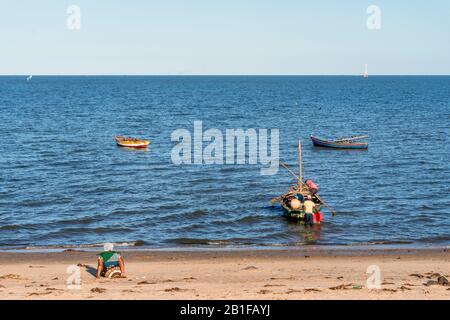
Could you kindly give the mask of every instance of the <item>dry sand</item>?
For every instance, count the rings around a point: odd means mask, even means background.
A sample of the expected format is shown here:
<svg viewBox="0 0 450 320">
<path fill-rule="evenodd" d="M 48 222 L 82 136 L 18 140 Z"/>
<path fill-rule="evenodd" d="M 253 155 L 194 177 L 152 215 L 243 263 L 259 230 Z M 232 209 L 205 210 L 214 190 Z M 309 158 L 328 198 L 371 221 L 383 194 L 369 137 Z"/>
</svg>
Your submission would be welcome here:
<svg viewBox="0 0 450 320">
<path fill-rule="evenodd" d="M 329 250 L 293 250 L 172 252 L 150 251 L 133 251 L 123 252 L 127 269 L 127 279 L 96 279 L 94 275 L 96 264 L 96 253 L 75 251 L 53 253 L 24 253 L 0 252 L 0 299 L 450 299 L 450 286 L 436 283 L 439 274 L 450 280 L 450 262 L 449 253 L 446 249 L 424 250 L 408 250 L 404 249 L 372 250 L 347 251 Z M 381 273 L 381 289 L 367 289 L 366 282 L 368 277 L 367 268 L 372 265 L 379 266 Z M 66 284 L 68 277 L 67 268 L 71 265 L 80 265 L 81 285 L 79 289 L 69 289 Z"/>
</svg>

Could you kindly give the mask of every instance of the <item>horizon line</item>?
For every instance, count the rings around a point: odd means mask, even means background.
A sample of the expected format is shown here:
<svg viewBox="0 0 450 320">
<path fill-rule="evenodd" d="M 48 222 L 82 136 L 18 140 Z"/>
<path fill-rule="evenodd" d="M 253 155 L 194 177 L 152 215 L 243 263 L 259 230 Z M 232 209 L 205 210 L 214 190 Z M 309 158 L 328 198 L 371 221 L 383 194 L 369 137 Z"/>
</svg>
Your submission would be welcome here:
<svg viewBox="0 0 450 320">
<path fill-rule="evenodd" d="M 229 76 L 334 76 L 363 77 L 364 74 L 117 74 L 113 73 L 109 74 L 34 74 L 30 73 L 28 74 L 0 74 L 0 76 L 4 77 L 9 76 L 24 76 L 24 77 L 32 75 L 33 77 L 38 76 L 200 76 L 216 76 L 220 77 Z M 386 76 L 450 76 L 450 74 L 369 74 L 369 77 Z"/>
</svg>

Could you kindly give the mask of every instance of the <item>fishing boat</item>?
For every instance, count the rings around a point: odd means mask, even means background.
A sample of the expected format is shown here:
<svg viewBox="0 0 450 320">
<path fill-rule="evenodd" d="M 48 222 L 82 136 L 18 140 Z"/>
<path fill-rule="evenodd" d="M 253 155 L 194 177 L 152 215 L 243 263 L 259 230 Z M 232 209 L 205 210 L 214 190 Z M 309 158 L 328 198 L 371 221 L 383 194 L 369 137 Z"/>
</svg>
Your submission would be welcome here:
<svg viewBox="0 0 450 320">
<path fill-rule="evenodd" d="M 323 200 L 316 194 L 312 194 L 304 184 L 303 189 L 299 189 L 298 186 L 291 186 L 289 191 L 280 196 L 279 203 L 283 210 L 284 216 L 289 220 L 300 222 L 304 222 L 305 216 L 305 212 L 302 206 L 295 207 L 291 206 L 295 198 L 301 203 L 302 202 L 299 198 L 305 200 L 308 196 L 311 196 L 311 200 L 315 203 L 315 207 L 319 212 L 323 204 Z"/>
<path fill-rule="evenodd" d="M 322 206 L 324 206 L 332 212 L 333 216 L 336 214 L 321 197 L 317 194 L 317 187 L 313 184 L 309 183 L 310 180 L 302 181 L 302 162 L 301 143 L 299 140 L 298 145 L 299 173 L 298 175 L 294 172 L 284 163 L 280 161 L 280 164 L 292 174 L 297 179 L 297 184 L 290 187 L 288 191 L 280 196 L 272 199 L 271 204 L 279 203 L 283 210 L 284 216 L 290 220 L 291 220 L 303 223 L 305 219 L 305 212 L 302 203 L 305 200 L 310 197 L 315 204 L 315 209 L 319 212 Z M 320 223 L 319 219 L 318 223 Z"/>
<path fill-rule="evenodd" d="M 150 143 L 150 141 L 131 137 L 117 136 L 114 137 L 114 138 L 118 146 L 122 147 L 133 148 L 147 148 Z"/>
<path fill-rule="evenodd" d="M 346 138 L 335 139 L 331 140 L 310 136 L 314 146 L 324 147 L 328 148 L 349 149 L 368 149 L 368 142 L 356 141 L 367 138 L 369 136 L 354 136 Z"/>
</svg>

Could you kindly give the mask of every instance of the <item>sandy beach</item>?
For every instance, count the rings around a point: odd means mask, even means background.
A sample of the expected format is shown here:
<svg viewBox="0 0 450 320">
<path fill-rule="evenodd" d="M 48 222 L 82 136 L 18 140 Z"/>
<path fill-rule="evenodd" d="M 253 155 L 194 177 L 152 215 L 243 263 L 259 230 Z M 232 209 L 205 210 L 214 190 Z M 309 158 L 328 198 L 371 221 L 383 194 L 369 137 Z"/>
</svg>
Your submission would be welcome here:
<svg viewBox="0 0 450 320">
<path fill-rule="evenodd" d="M 450 269 L 450 257 L 447 249 L 437 249 L 341 250 L 307 250 L 211 251 L 122 251 L 126 264 L 127 278 L 111 279 L 96 279 L 94 275 L 96 264 L 96 252 L 73 251 L 41 253 L 0 252 L 0 299 L 7 299 L 450 299 L 450 286 L 437 283 L 438 275 L 449 279 Z M 367 274 L 373 267 L 379 268 L 381 285 L 380 289 L 368 289 L 366 283 L 371 274 Z M 74 265 L 79 267 L 81 284 L 78 288 L 68 288 L 66 282 L 69 277 L 75 278 L 77 269 Z M 72 273 L 66 273 L 69 266 L 73 266 Z"/>
</svg>

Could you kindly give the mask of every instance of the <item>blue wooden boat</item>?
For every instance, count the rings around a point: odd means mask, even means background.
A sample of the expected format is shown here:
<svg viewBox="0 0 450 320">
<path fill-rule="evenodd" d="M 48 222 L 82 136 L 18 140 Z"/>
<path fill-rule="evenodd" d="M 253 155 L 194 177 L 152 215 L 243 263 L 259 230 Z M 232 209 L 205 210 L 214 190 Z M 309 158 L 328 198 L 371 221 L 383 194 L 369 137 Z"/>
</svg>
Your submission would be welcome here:
<svg viewBox="0 0 450 320">
<path fill-rule="evenodd" d="M 324 139 L 312 136 L 310 136 L 314 146 L 324 147 L 328 148 L 349 149 L 368 149 L 368 142 L 355 141 L 362 139 L 367 138 L 367 136 L 354 136 L 347 138 L 343 138 L 331 140 Z"/>
</svg>

